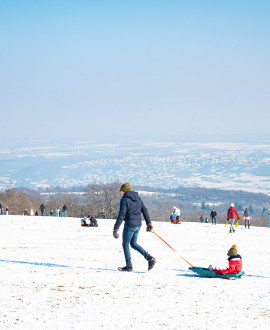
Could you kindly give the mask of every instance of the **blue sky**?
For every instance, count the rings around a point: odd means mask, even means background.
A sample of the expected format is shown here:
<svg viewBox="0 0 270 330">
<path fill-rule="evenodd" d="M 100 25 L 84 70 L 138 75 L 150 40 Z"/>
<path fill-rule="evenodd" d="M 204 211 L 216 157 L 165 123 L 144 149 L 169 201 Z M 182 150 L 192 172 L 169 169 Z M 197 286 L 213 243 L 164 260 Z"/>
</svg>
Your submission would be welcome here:
<svg viewBox="0 0 270 330">
<path fill-rule="evenodd" d="M 225 140 L 239 141 L 246 138 L 249 142 L 266 140 L 269 135 L 270 105 L 270 52 L 269 41 L 270 23 L 269 19 L 270 5 L 268 1 L 129 1 L 49 1 L 1 0 L 0 5 L 1 68 L 0 75 L 0 98 L 1 126 L 0 137 L 3 144 L 43 140 L 62 141 L 85 140 L 99 142 L 124 141 L 140 139 L 173 140 L 177 141 L 202 140 L 214 141 Z"/>
</svg>

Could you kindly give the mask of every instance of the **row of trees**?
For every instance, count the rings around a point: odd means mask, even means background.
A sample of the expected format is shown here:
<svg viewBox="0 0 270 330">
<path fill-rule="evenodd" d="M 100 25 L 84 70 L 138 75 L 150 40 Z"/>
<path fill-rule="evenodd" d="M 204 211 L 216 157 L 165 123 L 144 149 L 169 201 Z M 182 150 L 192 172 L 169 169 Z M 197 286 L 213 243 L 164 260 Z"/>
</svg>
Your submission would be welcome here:
<svg viewBox="0 0 270 330">
<path fill-rule="evenodd" d="M 30 192 L 26 193 L 21 191 L 22 190 L 17 191 L 13 189 L 8 189 L 5 191 L 0 193 L 0 201 L 4 209 L 7 205 L 9 209 L 9 214 L 23 214 L 25 209 L 29 210 L 34 209 L 34 213 L 37 209 L 40 215 L 40 205 L 44 203 L 45 209 L 45 214 L 48 215 L 51 210 L 58 208 L 62 209 L 63 205 L 67 205 L 68 216 L 75 217 L 81 217 L 89 215 L 93 215 L 97 217 L 101 217 L 102 209 L 104 209 L 107 218 L 114 218 L 118 215 L 120 199 L 121 196 L 119 191 L 120 183 L 118 182 L 114 182 L 109 184 L 92 184 L 86 187 L 85 197 L 83 199 L 76 195 L 65 192 L 61 192 L 56 195 L 51 195 L 42 198 L 40 194 L 36 195 L 39 197 L 32 198 L 28 195 L 34 195 Z"/>
<path fill-rule="evenodd" d="M 118 188 L 122 185 L 118 182 L 115 182 L 107 184 L 93 183 L 84 188 L 85 194 L 81 196 L 67 192 L 62 192 L 52 195 L 43 195 L 24 192 L 21 190 L 17 191 L 13 189 L 9 189 L 4 192 L 0 193 L 0 201 L 3 207 L 9 206 L 9 214 L 23 214 L 25 209 L 39 210 L 40 205 L 43 203 L 45 206 L 45 213 L 49 215 L 50 210 L 54 210 L 58 207 L 62 209 L 64 203 L 67 207 L 68 216 L 75 217 L 83 217 L 88 215 L 92 215 L 99 218 L 103 208 L 105 211 L 106 218 L 115 219 L 118 214 L 121 195 Z M 196 205 L 191 201 L 183 200 L 170 196 L 156 194 L 142 197 L 148 209 L 151 219 L 157 221 L 170 221 L 169 218 L 174 206 L 180 207 L 181 211 L 181 217 L 182 221 L 189 221 L 194 222 L 198 221 L 201 214 L 205 217 L 209 217 L 210 212 L 212 208 L 206 202 L 202 202 L 201 206 Z M 255 209 L 251 204 L 249 207 L 256 225 L 267 225 L 266 217 L 270 217 L 269 208 L 269 204 L 260 209 Z M 221 223 L 225 223 L 226 219 L 227 210 L 229 206 L 226 202 L 215 208 L 218 214 L 217 222 Z M 242 211 L 244 208 L 232 199 L 238 211 Z"/>
</svg>

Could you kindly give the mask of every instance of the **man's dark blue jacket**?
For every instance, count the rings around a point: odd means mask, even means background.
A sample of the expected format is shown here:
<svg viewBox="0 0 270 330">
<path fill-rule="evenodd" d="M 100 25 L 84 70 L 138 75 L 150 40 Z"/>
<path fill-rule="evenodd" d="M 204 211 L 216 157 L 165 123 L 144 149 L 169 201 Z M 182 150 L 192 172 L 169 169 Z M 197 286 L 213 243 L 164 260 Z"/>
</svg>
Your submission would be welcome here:
<svg viewBox="0 0 270 330">
<path fill-rule="evenodd" d="M 127 191 L 123 196 L 120 202 L 120 209 L 119 214 L 114 227 L 114 230 L 118 230 L 122 222 L 125 221 L 125 224 L 130 227 L 134 227 L 141 226 L 141 213 L 142 213 L 147 225 L 151 222 L 147 209 L 139 196 L 137 192 L 131 191 Z"/>
</svg>

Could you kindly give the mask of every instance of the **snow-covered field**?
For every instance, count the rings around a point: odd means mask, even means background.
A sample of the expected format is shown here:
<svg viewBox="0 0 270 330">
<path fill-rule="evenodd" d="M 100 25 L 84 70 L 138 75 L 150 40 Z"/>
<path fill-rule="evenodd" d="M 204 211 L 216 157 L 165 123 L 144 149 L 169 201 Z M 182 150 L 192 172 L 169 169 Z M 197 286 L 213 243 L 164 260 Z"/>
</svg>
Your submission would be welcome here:
<svg viewBox="0 0 270 330">
<path fill-rule="evenodd" d="M 235 234 L 228 234 L 229 226 L 194 223 L 183 223 L 179 226 L 168 223 L 153 222 L 155 231 L 194 266 L 216 266 L 222 268 L 227 266 L 227 252 L 233 243 L 237 244 L 239 253 L 243 256 L 243 269 L 247 275 L 237 280 L 212 279 L 198 277 L 188 269 L 189 265 L 152 233 L 146 233 L 144 223 L 138 241 L 148 252 L 157 258 L 156 266 L 148 273 L 147 262 L 136 251 L 132 250 L 134 273 L 122 273 L 117 270 L 118 266 L 125 265 L 121 244 L 121 238 L 117 240 L 112 237 L 113 220 L 99 220 L 99 228 L 80 228 L 80 219 L 63 218 L 10 216 L 0 216 L 1 243 L 0 248 L 0 279 L 1 283 L 0 304 L 0 329 L 171 329 L 270 329 L 270 229 L 252 227 L 249 231 L 239 226 Z"/>
</svg>

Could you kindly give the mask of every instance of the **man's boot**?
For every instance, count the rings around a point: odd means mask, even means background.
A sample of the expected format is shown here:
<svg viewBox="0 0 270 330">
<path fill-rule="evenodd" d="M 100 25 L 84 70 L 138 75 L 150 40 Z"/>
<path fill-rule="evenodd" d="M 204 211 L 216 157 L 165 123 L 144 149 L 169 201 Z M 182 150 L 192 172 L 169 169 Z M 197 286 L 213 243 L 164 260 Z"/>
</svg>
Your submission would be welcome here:
<svg viewBox="0 0 270 330">
<path fill-rule="evenodd" d="M 154 266 L 156 262 L 156 259 L 149 254 L 147 258 L 148 264 L 148 270 L 151 270 Z"/>
<path fill-rule="evenodd" d="M 119 271 L 132 272 L 133 271 L 133 267 L 131 266 L 127 266 L 123 267 L 119 267 L 118 269 Z"/>
</svg>

